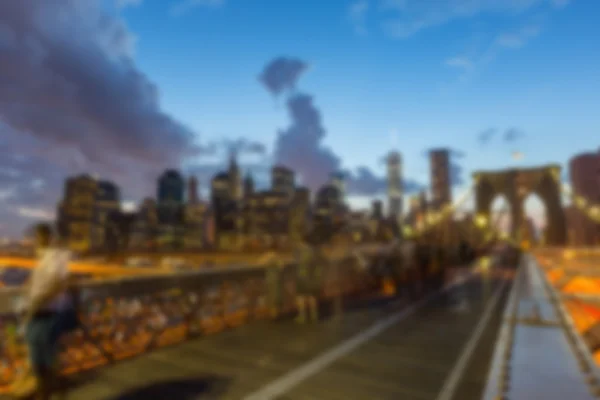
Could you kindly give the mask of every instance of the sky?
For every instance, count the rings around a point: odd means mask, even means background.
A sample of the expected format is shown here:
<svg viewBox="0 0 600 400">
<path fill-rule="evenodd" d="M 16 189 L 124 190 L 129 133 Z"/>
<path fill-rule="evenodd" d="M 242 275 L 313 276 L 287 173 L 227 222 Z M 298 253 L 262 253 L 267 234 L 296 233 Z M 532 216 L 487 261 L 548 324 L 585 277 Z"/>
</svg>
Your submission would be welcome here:
<svg viewBox="0 0 600 400">
<path fill-rule="evenodd" d="M 66 176 L 87 172 L 120 184 L 124 201 L 135 202 L 156 192 L 156 177 L 170 166 L 198 176 L 206 189 L 212 174 L 225 166 L 229 152 L 235 150 L 242 166 L 264 186 L 269 165 L 280 162 L 296 169 L 303 183 L 314 189 L 323 184 L 334 169 L 347 171 L 349 197 L 353 206 L 362 207 L 385 192 L 385 157 L 392 149 L 402 152 L 406 192 L 414 192 L 429 184 L 428 149 L 443 147 L 453 150 L 453 190 L 456 196 L 470 187 L 472 171 L 559 163 L 564 166 L 574 154 L 597 150 L 600 127 L 600 27 L 595 16 L 600 15 L 600 2 L 581 0 L 330 0 L 326 1 L 224 0 L 25 0 L 0 3 L 0 235 L 18 235 L 38 218 L 52 218 Z M 532 200 L 527 207 L 539 215 L 541 205 Z"/>
</svg>

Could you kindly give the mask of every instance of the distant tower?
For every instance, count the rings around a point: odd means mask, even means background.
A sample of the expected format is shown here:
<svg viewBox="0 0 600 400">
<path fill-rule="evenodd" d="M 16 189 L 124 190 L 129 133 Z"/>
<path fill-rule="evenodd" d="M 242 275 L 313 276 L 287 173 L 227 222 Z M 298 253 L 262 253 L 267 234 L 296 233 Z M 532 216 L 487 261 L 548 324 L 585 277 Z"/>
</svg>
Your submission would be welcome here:
<svg viewBox="0 0 600 400">
<path fill-rule="evenodd" d="M 431 187 L 433 207 L 438 210 L 452 202 L 451 193 L 450 170 L 450 157 L 448 149 L 439 149 L 430 151 L 431 183 L 432 187 Z"/>
<path fill-rule="evenodd" d="M 389 216 L 395 219 L 402 218 L 402 212 L 403 193 L 402 182 L 402 161 L 401 156 L 398 152 L 394 151 L 389 154 L 387 161 L 388 171 L 387 175 L 388 179 L 388 189 L 389 211 Z"/>
<path fill-rule="evenodd" d="M 198 181 L 196 177 L 193 176 L 189 178 L 188 183 L 188 203 L 191 204 L 195 204 L 199 203 L 198 188 Z"/>
<path fill-rule="evenodd" d="M 255 190 L 254 181 L 250 173 L 248 173 L 244 180 L 244 197 L 246 198 L 251 197 L 254 193 Z"/>
<path fill-rule="evenodd" d="M 233 200 L 237 201 L 241 200 L 242 194 L 242 188 L 241 175 L 239 167 L 237 163 L 237 155 L 235 151 L 231 152 L 228 174 L 229 182 L 229 191 L 230 195 Z"/>
<path fill-rule="evenodd" d="M 335 187 L 339 192 L 342 199 L 345 197 L 345 185 L 344 174 L 340 172 L 338 172 L 331 174 L 330 179 L 330 181 L 331 185 Z"/>
</svg>

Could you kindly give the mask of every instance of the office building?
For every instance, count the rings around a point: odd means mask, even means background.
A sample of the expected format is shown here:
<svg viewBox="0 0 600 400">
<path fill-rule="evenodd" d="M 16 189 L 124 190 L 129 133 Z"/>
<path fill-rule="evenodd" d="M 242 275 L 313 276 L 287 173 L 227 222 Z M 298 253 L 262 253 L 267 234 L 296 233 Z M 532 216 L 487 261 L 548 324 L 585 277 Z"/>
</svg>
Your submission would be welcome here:
<svg viewBox="0 0 600 400">
<path fill-rule="evenodd" d="M 451 193 L 450 170 L 450 155 L 448 149 L 437 149 L 430 152 L 431 183 L 432 205 L 435 210 L 440 210 L 445 206 L 451 204 L 452 200 Z"/>
<path fill-rule="evenodd" d="M 574 193 L 584 199 L 587 204 L 600 204 L 600 151 L 593 153 L 587 153 L 578 155 L 572 158 L 569 163 L 569 168 L 571 188 Z M 569 228 L 572 232 L 574 243 L 578 246 L 589 246 L 598 245 L 600 241 L 600 233 L 599 224 L 595 223 L 579 209 L 575 208 L 572 212 L 571 220 L 572 224 Z"/>
<path fill-rule="evenodd" d="M 388 195 L 389 217 L 396 221 L 402 217 L 403 209 L 403 198 L 402 175 L 402 161 L 400 153 L 394 151 L 389 154 L 387 160 Z"/>
</svg>

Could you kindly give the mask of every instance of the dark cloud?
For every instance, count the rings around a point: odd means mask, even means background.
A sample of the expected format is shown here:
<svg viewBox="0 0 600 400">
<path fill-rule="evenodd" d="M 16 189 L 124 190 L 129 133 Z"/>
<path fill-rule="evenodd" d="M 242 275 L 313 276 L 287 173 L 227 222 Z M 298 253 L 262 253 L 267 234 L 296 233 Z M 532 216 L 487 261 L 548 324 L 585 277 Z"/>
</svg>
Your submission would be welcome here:
<svg viewBox="0 0 600 400">
<path fill-rule="evenodd" d="M 134 198 L 154 192 L 155 179 L 163 168 L 179 166 L 185 158 L 204 153 L 207 149 L 198 146 L 195 135 L 185 126 L 171 117 L 160 107 L 158 89 L 136 66 L 132 57 L 135 40 L 119 17 L 106 14 L 100 1 L 58 0 L 0 1 L 0 170 L 14 172 L 0 176 L 12 194 L 1 202 L 5 209 L 40 207 L 53 209 L 61 193 L 63 180 L 67 176 L 85 172 L 100 172 L 103 178 L 112 179 L 125 188 L 129 197 Z M 19 224 L 11 219 L 11 230 L 16 230 Z"/>
<path fill-rule="evenodd" d="M 301 76 L 308 68 L 308 64 L 298 59 L 283 57 L 279 57 L 270 62 L 264 69 L 259 76 L 259 80 L 272 95 L 279 95 L 286 91 L 294 89 L 298 80 Z"/>
<path fill-rule="evenodd" d="M 503 136 L 503 140 L 507 143 L 514 143 L 519 140 L 523 138 L 526 134 L 521 130 L 517 128 L 510 128 L 505 131 Z"/>
<path fill-rule="evenodd" d="M 498 132 L 495 128 L 489 128 L 482 131 L 478 134 L 478 142 L 482 145 L 486 145 L 496 136 Z"/>
</svg>

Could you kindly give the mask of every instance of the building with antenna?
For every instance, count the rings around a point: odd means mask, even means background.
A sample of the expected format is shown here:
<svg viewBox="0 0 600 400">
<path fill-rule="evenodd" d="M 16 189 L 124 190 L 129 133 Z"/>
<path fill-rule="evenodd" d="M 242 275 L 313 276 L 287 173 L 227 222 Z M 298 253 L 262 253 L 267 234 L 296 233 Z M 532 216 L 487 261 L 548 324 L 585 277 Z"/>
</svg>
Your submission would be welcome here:
<svg viewBox="0 0 600 400">
<path fill-rule="evenodd" d="M 388 155 L 387 162 L 388 193 L 389 207 L 389 216 L 395 220 L 402 218 L 403 208 L 402 166 L 402 160 L 399 152 L 393 151 Z"/>
</svg>

